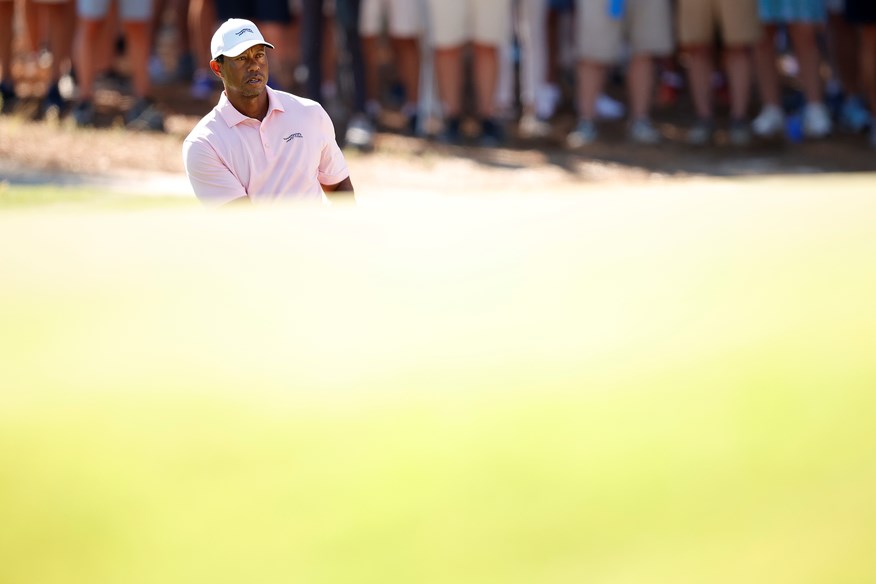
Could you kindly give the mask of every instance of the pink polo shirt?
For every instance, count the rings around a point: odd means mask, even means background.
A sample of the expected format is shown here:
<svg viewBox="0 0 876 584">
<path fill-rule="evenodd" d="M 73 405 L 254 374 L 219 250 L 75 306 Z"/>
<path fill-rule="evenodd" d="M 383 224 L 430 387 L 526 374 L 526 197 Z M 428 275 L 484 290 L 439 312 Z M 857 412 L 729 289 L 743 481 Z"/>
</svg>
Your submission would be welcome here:
<svg viewBox="0 0 876 584">
<path fill-rule="evenodd" d="M 269 102 L 268 111 L 263 121 L 247 117 L 234 108 L 223 93 L 216 107 L 200 121 L 184 141 L 182 153 L 186 172 L 198 199 L 210 206 L 220 205 L 247 195 L 253 203 L 269 203 L 277 201 L 322 201 L 324 195 L 320 184 L 337 184 L 349 176 L 347 165 L 335 138 L 333 124 L 325 111 L 317 102 L 267 87 Z"/>
</svg>

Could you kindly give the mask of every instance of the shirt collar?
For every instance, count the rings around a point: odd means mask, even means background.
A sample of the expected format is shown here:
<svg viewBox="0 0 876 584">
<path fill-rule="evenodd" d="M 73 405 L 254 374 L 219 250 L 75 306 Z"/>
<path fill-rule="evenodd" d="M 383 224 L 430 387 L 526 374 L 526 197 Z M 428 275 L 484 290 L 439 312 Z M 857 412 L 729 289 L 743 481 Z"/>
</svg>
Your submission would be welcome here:
<svg viewBox="0 0 876 584">
<path fill-rule="evenodd" d="M 229 101 L 224 91 L 223 91 L 220 97 L 217 109 L 229 128 L 233 127 L 242 122 L 252 119 L 238 111 Z M 277 95 L 277 92 L 267 85 L 266 90 L 269 102 L 268 109 L 265 119 L 269 117 L 273 111 L 285 111 L 285 110 Z"/>
</svg>

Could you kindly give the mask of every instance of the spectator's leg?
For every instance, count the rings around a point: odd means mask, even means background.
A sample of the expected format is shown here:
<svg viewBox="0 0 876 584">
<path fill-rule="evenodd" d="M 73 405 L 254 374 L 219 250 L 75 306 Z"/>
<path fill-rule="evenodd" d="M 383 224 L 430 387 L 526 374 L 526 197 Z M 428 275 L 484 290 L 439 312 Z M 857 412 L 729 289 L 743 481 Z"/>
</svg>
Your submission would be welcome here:
<svg viewBox="0 0 876 584">
<path fill-rule="evenodd" d="M 11 83 L 12 59 L 13 25 L 14 7 L 16 3 L 12 0 L 0 0 L 0 81 Z"/>
<path fill-rule="evenodd" d="M 419 99 L 420 55 L 419 40 L 415 37 L 397 38 L 391 38 L 393 50 L 397 60 L 399 77 L 405 91 L 407 104 L 416 104 Z"/>
<path fill-rule="evenodd" d="M 691 46 L 686 48 L 688 68 L 689 85 L 696 114 L 701 120 L 709 120 L 713 118 L 713 110 L 711 80 L 713 69 L 709 48 L 703 46 Z"/>
<path fill-rule="evenodd" d="M 780 83 L 777 66 L 777 58 L 775 50 L 775 40 L 776 26 L 767 26 L 762 39 L 755 47 L 754 56 L 760 99 L 764 107 L 770 106 L 779 107 L 781 103 L 780 94 Z"/>
<path fill-rule="evenodd" d="M 439 95 L 443 105 L 445 118 L 459 118 L 461 114 L 461 103 L 463 84 L 463 46 L 435 48 L 435 69 Z"/>
<path fill-rule="evenodd" d="M 597 99 L 602 93 L 605 84 L 606 70 L 605 65 L 589 60 L 580 60 L 577 69 L 577 107 L 579 119 L 595 122 L 597 117 L 596 106 Z"/>
<path fill-rule="evenodd" d="M 829 18 L 828 36 L 836 74 L 844 92 L 848 97 L 861 94 L 859 60 L 859 39 L 858 32 L 855 27 L 847 22 L 845 16 L 841 13 L 830 13 Z"/>
<path fill-rule="evenodd" d="M 78 26 L 79 38 L 78 54 L 76 60 L 76 71 L 80 102 L 90 102 L 93 98 L 94 84 L 97 73 L 96 54 L 101 44 L 103 30 L 106 25 L 106 20 L 80 17 Z"/>
<path fill-rule="evenodd" d="M 747 116 L 750 103 L 752 75 L 752 69 L 749 54 L 749 47 L 729 46 L 725 48 L 725 62 L 729 82 L 731 115 L 732 120 L 744 120 Z"/>
<path fill-rule="evenodd" d="M 474 77 L 478 114 L 481 119 L 491 119 L 495 117 L 495 97 L 499 76 L 499 47 L 475 43 L 473 47 L 474 53 Z"/>
<path fill-rule="evenodd" d="M 301 15 L 301 62 L 296 77 L 302 88 L 305 97 L 321 101 L 323 38 L 323 0 L 303 0 Z"/>
<path fill-rule="evenodd" d="M 140 21 L 127 21 L 122 24 L 126 37 L 132 77 L 132 87 L 135 97 L 143 99 L 148 98 L 150 94 L 150 82 L 148 68 L 150 49 L 150 23 L 147 19 Z"/>
<path fill-rule="evenodd" d="M 812 23 L 797 22 L 789 25 L 790 34 L 795 54 L 797 55 L 800 67 L 800 80 L 806 99 L 808 103 L 821 103 L 823 99 L 823 91 L 820 70 L 821 58 L 816 39 L 816 25 Z"/>
<path fill-rule="evenodd" d="M 649 118 L 654 88 L 654 62 L 650 54 L 640 54 L 633 55 L 628 67 L 627 80 L 631 120 L 643 120 Z"/>
<path fill-rule="evenodd" d="M 876 24 L 868 24 L 862 26 L 860 30 L 861 34 L 860 61 L 860 75 L 862 86 L 872 112 L 876 112 Z"/>
</svg>

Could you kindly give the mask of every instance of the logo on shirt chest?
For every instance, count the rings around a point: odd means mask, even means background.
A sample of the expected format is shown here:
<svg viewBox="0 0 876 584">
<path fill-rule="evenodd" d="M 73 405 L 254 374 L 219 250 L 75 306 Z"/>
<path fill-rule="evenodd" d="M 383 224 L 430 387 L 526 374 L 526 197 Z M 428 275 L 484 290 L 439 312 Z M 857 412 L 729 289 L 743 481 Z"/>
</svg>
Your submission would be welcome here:
<svg viewBox="0 0 876 584">
<path fill-rule="evenodd" d="M 288 143 L 293 141 L 293 140 L 297 138 L 302 138 L 303 140 L 303 134 L 296 132 L 297 133 L 293 133 L 288 136 L 284 137 L 283 140 Z"/>
</svg>

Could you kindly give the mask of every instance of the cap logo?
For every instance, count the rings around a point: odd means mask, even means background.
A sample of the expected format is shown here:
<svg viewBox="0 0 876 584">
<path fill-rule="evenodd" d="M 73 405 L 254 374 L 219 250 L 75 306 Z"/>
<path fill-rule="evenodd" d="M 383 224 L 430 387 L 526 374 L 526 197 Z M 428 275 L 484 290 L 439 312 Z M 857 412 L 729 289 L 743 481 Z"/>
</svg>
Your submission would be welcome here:
<svg viewBox="0 0 876 584">
<path fill-rule="evenodd" d="M 254 34 L 253 30 L 249 28 L 245 28 L 235 33 L 236 36 L 240 36 L 246 33 Z"/>
</svg>

